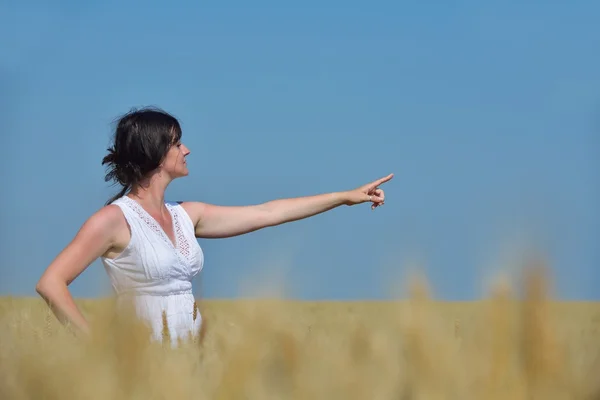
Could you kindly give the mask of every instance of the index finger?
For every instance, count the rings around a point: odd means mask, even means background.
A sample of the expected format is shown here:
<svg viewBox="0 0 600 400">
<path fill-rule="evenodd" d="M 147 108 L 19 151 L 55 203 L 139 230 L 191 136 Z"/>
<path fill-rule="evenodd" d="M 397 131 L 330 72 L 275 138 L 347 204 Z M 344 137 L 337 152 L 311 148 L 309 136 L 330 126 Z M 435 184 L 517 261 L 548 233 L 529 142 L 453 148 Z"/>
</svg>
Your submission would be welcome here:
<svg viewBox="0 0 600 400">
<path fill-rule="evenodd" d="M 392 179 L 394 175 L 393 173 L 392 173 L 387 176 L 379 179 L 374 182 L 372 186 L 375 187 L 376 187 Z"/>
</svg>

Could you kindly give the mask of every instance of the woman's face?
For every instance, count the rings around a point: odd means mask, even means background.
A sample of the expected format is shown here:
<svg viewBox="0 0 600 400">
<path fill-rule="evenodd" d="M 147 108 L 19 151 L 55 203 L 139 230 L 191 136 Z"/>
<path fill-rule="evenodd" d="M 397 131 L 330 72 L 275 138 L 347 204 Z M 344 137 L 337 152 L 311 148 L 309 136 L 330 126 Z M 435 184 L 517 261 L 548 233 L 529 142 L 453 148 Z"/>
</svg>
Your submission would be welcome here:
<svg viewBox="0 0 600 400">
<path fill-rule="evenodd" d="M 162 164 L 162 168 L 163 172 L 165 172 L 173 179 L 180 177 L 187 176 L 189 172 L 187 166 L 185 157 L 190 154 L 190 150 L 186 146 L 180 142 L 176 142 L 168 151 Z"/>
</svg>

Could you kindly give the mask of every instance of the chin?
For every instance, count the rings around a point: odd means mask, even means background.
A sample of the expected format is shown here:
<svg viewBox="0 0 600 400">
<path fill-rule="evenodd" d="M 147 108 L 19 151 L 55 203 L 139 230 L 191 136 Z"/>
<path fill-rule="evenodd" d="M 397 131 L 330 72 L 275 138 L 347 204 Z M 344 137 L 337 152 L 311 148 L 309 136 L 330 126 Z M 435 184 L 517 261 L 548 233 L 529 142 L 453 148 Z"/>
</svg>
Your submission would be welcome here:
<svg viewBox="0 0 600 400">
<path fill-rule="evenodd" d="M 179 171 L 176 173 L 174 173 L 170 176 L 174 177 L 171 179 L 176 179 L 188 176 L 189 173 L 186 169 L 186 171 Z"/>
</svg>

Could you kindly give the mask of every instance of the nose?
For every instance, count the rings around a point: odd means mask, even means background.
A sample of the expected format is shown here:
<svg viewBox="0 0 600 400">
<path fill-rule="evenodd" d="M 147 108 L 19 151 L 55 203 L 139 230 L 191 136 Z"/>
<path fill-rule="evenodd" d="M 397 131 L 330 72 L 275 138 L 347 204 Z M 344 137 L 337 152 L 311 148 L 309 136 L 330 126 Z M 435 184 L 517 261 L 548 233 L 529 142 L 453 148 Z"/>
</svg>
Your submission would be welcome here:
<svg viewBox="0 0 600 400">
<path fill-rule="evenodd" d="M 182 148 L 185 156 L 186 156 L 192 152 L 183 144 L 182 143 Z"/>
</svg>

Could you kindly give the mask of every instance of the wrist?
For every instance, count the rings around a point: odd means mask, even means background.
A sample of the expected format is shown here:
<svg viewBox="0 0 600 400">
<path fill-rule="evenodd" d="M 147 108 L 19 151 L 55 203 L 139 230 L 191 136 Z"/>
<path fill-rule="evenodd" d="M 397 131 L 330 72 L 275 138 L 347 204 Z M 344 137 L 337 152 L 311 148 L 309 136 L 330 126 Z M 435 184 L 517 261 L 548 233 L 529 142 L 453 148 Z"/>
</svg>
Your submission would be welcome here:
<svg viewBox="0 0 600 400">
<path fill-rule="evenodd" d="M 342 191 L 336 193 L 338 201 L 340 205 L 347 205 L 345 206 L 351 205 L 350 196 L 350 192 L 348 191 Z"/>
</svg>

